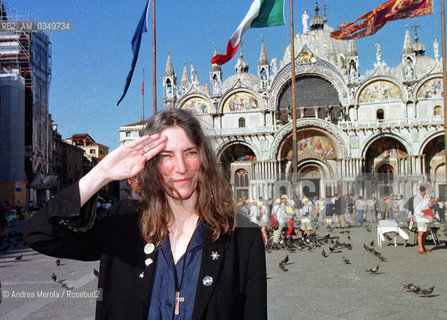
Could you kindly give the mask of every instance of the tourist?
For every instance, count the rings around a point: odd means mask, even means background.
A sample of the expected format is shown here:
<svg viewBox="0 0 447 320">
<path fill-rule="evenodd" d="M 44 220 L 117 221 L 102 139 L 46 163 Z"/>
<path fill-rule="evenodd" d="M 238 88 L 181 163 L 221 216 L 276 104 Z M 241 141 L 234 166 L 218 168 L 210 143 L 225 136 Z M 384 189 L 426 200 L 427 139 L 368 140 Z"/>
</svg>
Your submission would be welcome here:
<svg viewBox="0 0 447 320">
<path fill-rule="evenodd" d="M 414 198 L 414 214 L 417 226 L 418 234 L 418 245 L 420 254 L 426 254 L 427 252 L 431 252 L 431 250 L 425 248 L 426 239 L 430 230 L 430 224 L 432 220 L 430 216 L 422 211 L 429 209 L 430 203 L 430 197 L 427 190 L 425 186 L 420 186 L 418 194 Z"/>
</svg>

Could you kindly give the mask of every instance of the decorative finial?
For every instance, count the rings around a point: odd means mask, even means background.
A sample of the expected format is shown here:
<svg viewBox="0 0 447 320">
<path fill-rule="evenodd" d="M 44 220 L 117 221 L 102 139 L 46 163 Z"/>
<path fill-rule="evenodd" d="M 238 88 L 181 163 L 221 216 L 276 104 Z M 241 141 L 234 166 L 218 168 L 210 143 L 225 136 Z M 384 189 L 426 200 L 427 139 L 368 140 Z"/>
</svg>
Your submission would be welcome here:
<svg viewBox="0 0 447 320">
<path fill-rule="evenodd" d="M 415 37 L 415 41 L 417 44 L 418 40 L 418 28 L 422 27 L 420 26 L 422 25 L 414 23 Z"/>
</svg>

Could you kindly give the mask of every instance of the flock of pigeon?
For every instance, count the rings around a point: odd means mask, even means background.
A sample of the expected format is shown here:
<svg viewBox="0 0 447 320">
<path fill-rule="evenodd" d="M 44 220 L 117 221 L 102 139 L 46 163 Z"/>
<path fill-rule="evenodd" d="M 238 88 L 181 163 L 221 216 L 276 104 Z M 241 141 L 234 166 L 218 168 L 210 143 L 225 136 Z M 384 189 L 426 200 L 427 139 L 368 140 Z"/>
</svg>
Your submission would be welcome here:
<svg viewBox="0 0 447 320">
<path fill-rule="evenodd" d="M 299 238 L 286 240 L 279 244 L 273 244 L 270 239 L 266 246 L 266 252 L 269 253 L 273 250 L 286 250 L 290 253 L 307 250 L 311 252 L 321 248 L 321 254 L 324 258 L 328 258 L 331 253 L 339 253 L 343 250 L 352 250 L 352 246 L 350 242 L 340 242 L 340 235 L 332 235 L 331 233 L 334 229 L 328 228 L 329 233 L 324 236 L 319 236 L 314 233 L 310 239 Z M 410 292 L 424 296 L 428 298 L 433 292 L 434 286 L 426 289 L 422 289 L 413 283 L 408 284 L 402 285 Z M 368 244 L 364 243 L 363 248 L 375 257 L 382 262 L 387 262 L 387 258 L 383 256 L 381 252 L 377 251 L 374 247 L 374 239 Z M 284 259 L 279 262 L 279 269 L 284 272 L 288 271 L 287 266 L 289 263 L 289 255 L 287 254 Z M 380 265 L 378 264 L 364 271 L 375 276 L 379 274 Z M 348 229 L 342 229 L 337 233 L 346 235 L 346 240 L 351 241 L 350 230 Z M 347 264 L 351 264 L 351 260 L 344 256 L 342 256 L 342 263 Z M 372 225 L 364 225 L 365 230 L 368 232 L 372 232 Z M 447 227 L 444 233 L 447 237 Z M 318 226 L 314 229 L 318 230 Z M 326 244 L 327 248 L 324 247 Z"/>
<path fill-rule="evenodd" d="M 408 292 L 412 292 L 414 294 L 421 294 L 421 295 L 426 297 L 427 299 L 432 294 L 434 290 L 434 286 L 431 287 L 426 289 L 421 289 L 420 287 L 413 283 L 407 283 L 409 284 L 404 284 L 403 286 Z"/>
<path fill-rule="evenodd" d="M 51 280 L 52 278 L 53 282 L 57 282 L 59 284 L 65 289 L 69 290 L 73 290 L 74 288 L 75 287 L 70 287 L 66 284 L 64 280 L 57 280 L 57 275 L 53 272 L 51 276 Z M 93 274 L 97 277 L 99 277 L 99 271 L 94 268 L 93 270 Z M 56 266 L 60 266 L 61 264 L 61 259 L 57 258 L 55 262 L 56 262 Z"/>
<path fill-rule="evenodd" d="M 299 238 L 294 240 L 287 240 L 280 244 L 275 244 L 269 241 L 266 246 L 266 252 L 283 249 L 291 253 L 304 250 L 313 251 L 322 248 L 321 254 L 325 259 L 332 253 L 339 253 L 343 250 L 352 250 L 352 244 L 345 242 L 340 242 L 340 235 L 331 235 L 332 228 L 328 228 L 329 233 L 322 237 L 315 234 L 311 239 L 303 239 Z M 5 252 L 12 247 L 16 247 L 20 243 L 26 246 L 23 242 L 23 234 L 16 232 L 8 235 L 0 248 L 0 253 Z M 424 289 L 413 283 L 403 285 L 403 287 L 414 294 L 419 294 L 428 298 L 433 292 L 434 286 Z M 364 243 L 363 248 L 376 257 L 382 262 L 388 261 L 381 253 L 374 249 L 374 241 L 371 241 L 368 245 Z M 69 286 L 62 280 L 57 280 L 57 275 L 53 272 L 50 279 L 59 284 L 64 288 L 68 290 L 75 289 Z M 279 268 L 284 272 L 289 271 L 286 267 L 289 262 L 289 255 L 286 255 L 284 259 L 279 262 Z M 380 266 L 378 265 L 364 271 L 374 275 L 378 274 Z M 350 230 L 340 230 L 339 233 L 347 235 L 347 240 L 351 241 Z M 351 264 L 350 260 L 344 256 L 341 257 L 342 263 L 347 264 Z M 22 254 L 15 257 L 13 261 L 20 262 L 22 259 Z M 366 225 L 365 228 L 368 232 L 372 231 L 372 225 Z M 57 267 L 61 265 L 61 261 L 58 257 L 55 262 Z M 100 276 L 98 270 L 94 269 L 93 272 L 96 277 Z M 447 238 L 447 228 L 442 230 Z M 328 245 L 329 253 L 322 247 Z M 315 229 L 318 230 L 318 223 Z"/>
<path fill-rule="evenodd" d="M 15 248 L 20 244 L 24 247 L 28 246 L 23 242 L 23 234 L 19 232 L 11 232 L 5 237 L 4 241 L 0 243 L 0 254 L 6 252 L 10 249 Z M 51 277 L 52 281 L 61 285 L 65 289 L 73 291 L 74 287 L 70 287 L 64 280 L 58 280 L 56 273 L 52 272 Z M 13 261 L 18 262 L 22 261 L 23 253 L 13 258 Z M 57 258 L 55 261 L 56 267 L 61 266 L 61 259 Z M 92 273 L 97 277 L 99 277 L 99 271 L 94 268 Z M 1 281 L 0 283 L 0 289 L 1 287 Z M 1 299 L 0 302 L 1 304 Z"/>
</svg>

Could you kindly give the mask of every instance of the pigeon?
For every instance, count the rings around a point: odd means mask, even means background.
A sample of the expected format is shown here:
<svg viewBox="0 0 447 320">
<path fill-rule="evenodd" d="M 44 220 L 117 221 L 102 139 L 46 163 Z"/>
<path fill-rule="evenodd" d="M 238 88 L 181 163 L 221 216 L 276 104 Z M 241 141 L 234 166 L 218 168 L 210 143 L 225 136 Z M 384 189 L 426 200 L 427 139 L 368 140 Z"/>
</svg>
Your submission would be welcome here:
<svg viewBox="0 0 447 320">
<path fill-rule="evenodd" d="M 52 273 L 51 279 L 52 277 L 53 282 L 56 282 L 57 278 L 58 277 L 54 274 L 56 273 Z"/>
<path fill-rule="evenodd" d="M 373 239 L 370 243 L 370 246 L 374 246 L 374 241 Z"/>
<path fill-rule="evenodd" d="M 23 255 L 18 255 L 20 256 L 15 257 L 15 261 L 20 261 L 22 259 Z"/>
<path fill-rule="evenodd" d="M 284 265 L 281 261 L 279 264 L 279 267 L 282 271 L 287 272 L 288 271 L 287 267 L 286 269 Z"/>
<path fill-rule="evenodd" d="M 68 290 L 72 290 L 75 288 L 73 287 L 68 287 L 68 285 L 64 283 L 62 283 L 61 287 L 62 287 Z"/>
<path fill-rule="evenodd" d="M 434 288 L 434 286 L 430 287 L 432 288 L 424 289 L 420 290 L 420 293 L 426 297 L 428 298 L 431 293 L 433 292 Z"/>
<path fill-rule="evenodd" d="M 416 285 L 413 283 L 407 283 L 409 284 L 405 284 L 404 283 L 403 288 L 407 288 L 405 289 L 411 290 L 412 287 Z"/>
<path fill-rule="evenodd" d="M 330 252 L 334 252 L 335 250 L 335 248 L 331 247 L 329 247 Z"/>
<path fill-rule="evenodd" d="M 419 287 L 415 285 L 411 288 L 411 291 L 415 294 L 419 293 L 421 291 L 420 287 Z"/>
<path fill-rule="evenodd" d="M 386 258 L 380 255 L 378 256 L 377 256 L 379 260 L 383 261 L 381 262 L 386 262 Z"/>
<path fill-rule="evenodd" d="M 322 256 L 326 258 L 327 256 L 328 258 L 328 255 L 323 248 L 322 252 Z"/>
<path fill-rule="evenodd" d="M 289 261 L 289 257 L 287 254 L 283 261 L 284 264 L 286 265 Z"/>
<path fill-rule="evenodd" d="M 99 271 L 94 268 L 93 272 L 96 277 L 99 277 Z"/>
<path fill-rule="evenodd" d="M 60 266 L 61 262 L 62 261 L 58 258 L 57 260 L 56 258 L 56 265 L 59 266 Z"/>
<path fill-rule="evenodd" d="M 351 238 L 349 234 L 347 237 L 348 240 L 351 240 Z"/>
<path fill-rule="evenodd" d="M 350 260 L 344 257 L 342 257 L 342 259 L 343 263 L 348 264 L 350 264 Z"/>
<path fill-rule="evenodd" d="M 379 265 L 377 265 L 377 266 L 368 270 L 366 270 L 366 272 L 370 272 L 371 274 L 375 274 L 377 273 L 379 269 Z"/>
<path fill-rule="evenodd" d="M 368 232 L 371 232 L 372 228 L 371 225 L 368 225 L 365 227 Z"/>
<path fill-rule="evenodd" d="M 363 248 L 367 251 L 369 251 L 369 249 L 365 243 L 363 244 Z"/>
</svg>

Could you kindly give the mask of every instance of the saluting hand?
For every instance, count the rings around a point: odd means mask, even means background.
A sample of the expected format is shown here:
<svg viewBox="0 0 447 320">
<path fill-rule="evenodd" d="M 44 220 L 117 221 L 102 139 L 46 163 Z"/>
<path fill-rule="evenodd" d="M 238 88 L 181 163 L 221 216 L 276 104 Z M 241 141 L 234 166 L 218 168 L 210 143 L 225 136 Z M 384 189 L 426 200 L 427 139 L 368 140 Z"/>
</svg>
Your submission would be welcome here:
<svg viewBox="0 0 447 320">
<path fill-rule="evenodd" d="M 126 179 L 134 176 L 140 172 L 144 167 L 146 162 L 152 158 L 165 148 L 167 137 L 163 136 L 161 137 L 157 134 L 150 136 L 146 135 L 128 143 L 122 145 L 114 150 L 99 162 L 98 166 L 103 172 L 107 174 L 107 180 L 112 181 Z"/>
<path fill-rule="evenodd" d="M 122 145 L 114 150 L 103 159 L 85 176 L 79 182 L 79 186 L 81 201 L 81 206 L 105 185 L 110 182 L 129 178 L 138 174 L 144 167 L 146 162 L 155 156 L 166 147 L 167 137 L 156 134 L 151 136 L 147 135 L 139 138 L 131 142 Z"/>
</svg>

